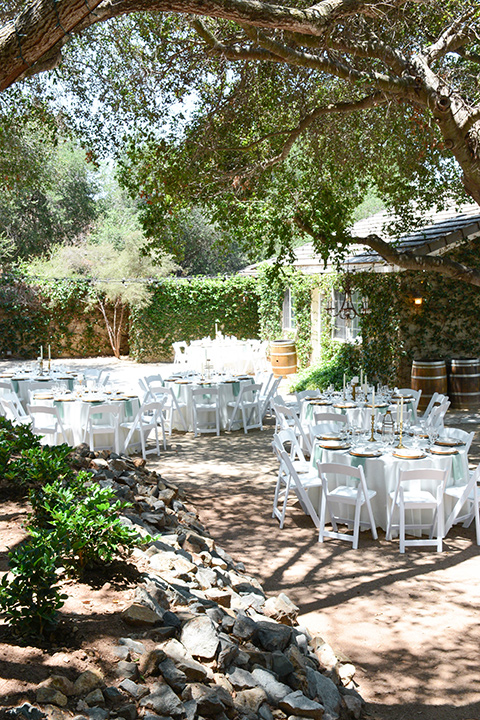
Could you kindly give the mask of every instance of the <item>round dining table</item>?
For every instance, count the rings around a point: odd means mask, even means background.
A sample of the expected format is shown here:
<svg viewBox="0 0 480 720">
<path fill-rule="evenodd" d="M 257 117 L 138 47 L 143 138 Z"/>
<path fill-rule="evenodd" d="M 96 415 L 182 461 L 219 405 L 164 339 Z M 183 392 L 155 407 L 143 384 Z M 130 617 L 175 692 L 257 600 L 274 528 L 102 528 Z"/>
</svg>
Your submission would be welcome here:
<svg viewBox="0 0 480 720">
<path fill-rule="evenodd" d="M 65 427 L 69 444 L 75 446 L 83 442 L 83 435 L 90 406 L 112 403 L 120 405 L 119 423 L 133 419 L 140 407 L 140 401 L 137 395 L 128 395 L 122 391 L 102 392 L 85 390 L 74 392 L 62 392 L 52 393 L 47 390 L 43 391 L 37 391 L 33 395 L 31 404 L 38 405 L 54 406 L 58 409 L 60 418 Z M 113 434 L 106 435 L 104 444 L 114 446 Z M 124 440 L 128 431 L 120 427 L 120 441 Z M 102 424 L 102 418 L 100 413 L 92 419 L 94 423 Z"/>
<path fill-rule="evenodd" d="M 398 435 L 393 446 L 385 446 L 380 439 L 371 443 L 364 437 L 360 445 L 354 446 L 344 439 L 315 439 L 312 451 L 312 463 L 316 466 L 317 461 L 324 463 L 336 463 L 357 467 L 362 464 L 368 489 L 376 491 L 371 503 L 376 525 L 386 531 L 388 519 L 387 514 L 387 498 L 395 489 L 400 470 L 412 470 L 417 467 L 447 469 L 449 473 L 447 485 L 462 485 L 468 475 L 468 459 L 464 444 L 460 444 L 456 447 L 444 447 L 440 445 L 433 445 L 429 448 L 425 447 L 413 447 L 409 439 L 405 438 L 404 448 L 394 447 L 398 442 Z M 314 507 L 319 507 L 322 488 L 314 488 L 308 491 Z M 447 517 L 453 506 L 453 501 L 445 498 L 445 516 Z M 419 523 L 419 511 L 409 511 L 417 514 L 409 521 Z M 367 520 L 366 508 L 362 508 L 362 520 Z"/>
<path fill-rule="evenodd" d="M 229 409 L 228 403 L 233 402 L 237 399 L 242 385 L 254 383 L 254 377 L 250 375 L 239 375 L 237 376 L 213 376 L 209 379 L 198 376 L 193 376 L 186 378 L 171 377 L 164 380 L 165 387 L 171 388 L 180 405 L 180 409 L 184 414 L 188 431 L 194 431 L 192 389 L 204 388 L 206 397 L 208 397 L 208 390 L 214 388 L 219 390 L 220 429 L 224 430 L 228 427 Z M 179 430 L 185 430 L 176 412 L 173 417 L 173 428 Z M 235 423 L 232 429 L 238 429 L 241 425 L 240 421 Z"/>
</svg>

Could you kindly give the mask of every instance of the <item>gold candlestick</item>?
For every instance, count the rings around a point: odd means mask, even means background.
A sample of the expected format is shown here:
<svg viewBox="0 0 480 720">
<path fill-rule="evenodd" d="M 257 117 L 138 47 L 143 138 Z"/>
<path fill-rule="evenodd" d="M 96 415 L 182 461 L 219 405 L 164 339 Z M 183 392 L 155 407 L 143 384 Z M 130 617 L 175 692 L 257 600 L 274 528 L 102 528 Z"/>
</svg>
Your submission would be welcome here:
<svg viewBox="0 0 480 720">
<path fill-rule="evenodd" d="M 372 406 L 371 426 L 371 435 L 369 439 L 370 442 L 375 442 L 374 432 L 375 424 L 375 409 L 373 405 Z"/>
</svg>

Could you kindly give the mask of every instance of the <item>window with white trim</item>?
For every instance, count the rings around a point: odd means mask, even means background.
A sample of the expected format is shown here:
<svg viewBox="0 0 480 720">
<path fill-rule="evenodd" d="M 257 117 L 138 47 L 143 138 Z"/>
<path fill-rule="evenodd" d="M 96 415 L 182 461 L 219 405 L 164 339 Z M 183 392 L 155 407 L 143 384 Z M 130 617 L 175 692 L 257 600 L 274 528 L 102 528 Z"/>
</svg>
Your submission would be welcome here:
<svg viewBox="0 0 480 720">
<path fill-rule="evenodd" d="M 283 306 L 283 328 L 287 330 L 294 330 L 296 326 L 295 312 L 293 307 L 291 289 L 287 288 L 284 295 Z"/>
</svg>

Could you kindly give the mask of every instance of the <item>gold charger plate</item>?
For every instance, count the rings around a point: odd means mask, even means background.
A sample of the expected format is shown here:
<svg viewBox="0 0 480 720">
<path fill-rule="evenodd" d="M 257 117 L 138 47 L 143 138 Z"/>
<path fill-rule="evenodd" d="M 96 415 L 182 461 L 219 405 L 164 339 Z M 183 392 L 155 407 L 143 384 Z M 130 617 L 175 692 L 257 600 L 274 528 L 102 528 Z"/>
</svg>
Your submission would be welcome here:
<svg viewBox="0 0 480 720">
<path fill-rule="evenodd" d="M 388 407 L 388 403 L 376 403 L 375 406 L 375 408 L 381 408 Z M 371 403 L 369 406 L 371 407 Z"/>
<path fill-rule="evenodd" d="M 447 438 L 441 439 L 442 438 L 435 440 L 435 444 L 436 446 L 445 447 L 449 447 L 451 448 L 464 446 L 466 444 L 465 443 L 459 440 L 451 438 L 451 439 Z"/>
<path fill-rule="evenodd" d="M 453 448 L 439 447 L 433 447 L 429 448 L 429 453 L 436 455 L 452 455 L 459 454 L 457 450 Z"/>
<path fill-rule="evenodd" d="M 349 449 L 351 444 L 337 442 L 331 441 L 333 442 L 323 442 L 318 444 L 321 448 L 329 450 L 340 450 Z"/>
<path fill-rule="evenodd" d="M 402 397 L 403 397 L 404 402 L 410 402 L 414 400 L 415 398 L 412 396 L 408 396 L 404 395 L 406 396 L 394 396 L 392 398 L 392 402 L 398 403 L 401 402 Z"/>
<path fill-rule="evenodd" d="M 49 393 L 39 393 L 41 394 L 36 393 L 34 396 L 36 400 L 48 400 L 53 399 L 53 394 Z"/>
<path fill-rule="evenodd" d="M 327 406 L 332 405 L 332 401 L 330 400 L 324 400 L 312 398 L 310 399 L 306 398 L 310 405 Z"/>
<path fill-rule="evenodd" d="M 176 380 L 175 383 L 178 384 L 186 385 L 190 384 L 191 381 L 185 380 Z"/>
<path fill-rule="evenodd" d="M 371 450 L 365 449 L 367 450 L 350 450 L 350 455 L 357 457 L 370 458 L 374 458 L 382 456 L 382 451 L 377 449 L 378 450 Z"/>
<path fill-rule="evenodd" d="M 71 402 L 75 401 L 75 398 L 71 396 L 58 396 L 55 398 L 55 402 L 59 401 L 62 402 Z"/>
<path fill-rule="evenodd" d="M 337 435 L 325 434 L 326 433 L 322 434 L 316 435 L 316 438 L 323 441 L 337 441 L 339 442 L 343 439 Z"/>
<path fill-rule="evenodd" d="M 395 457 L 408 460 L 417 459 L 421 459 L 426 457 L 426 455 L 423 451 L 419 450 L 410 449 L 404 448 L 406 449 L 399 449 L 394 449 L 393 456 Z"/>
<path fill-rule="evenodd" d="M 341 403 L 337 403 L 333 405 L 335 406 L 334 407 L 342 409 L 355 408 L 357 404 L 353 403 L 345 403 L 339 404 Z"/>
</svg>

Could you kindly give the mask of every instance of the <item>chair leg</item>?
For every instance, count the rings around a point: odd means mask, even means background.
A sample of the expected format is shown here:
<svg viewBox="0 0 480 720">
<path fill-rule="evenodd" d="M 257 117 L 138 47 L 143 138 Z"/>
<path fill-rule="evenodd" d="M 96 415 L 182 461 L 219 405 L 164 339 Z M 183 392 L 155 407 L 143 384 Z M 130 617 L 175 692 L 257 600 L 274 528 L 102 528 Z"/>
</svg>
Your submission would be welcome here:
<svg viewBox="0 0 480 720">
<path fill-rule="evenodd" d="M 326 501 L 325 494 L 323 491 L 322 494 L 320 509 L 320 516 L 319 521 L 320 519 L 319 530 L 319 536 L 318 541 L 323 543 L 324 541 L 325 526 L 326 510 Z"/>
<path fill-rule="evenodd" d="M 405 510 L 404 503 L 400 500 L 399 509 L 399 535 L 400 549 L 400 553 L 405 553 Z"/>
<path fill-rule="evenodd" d="M 358 496 L 355 506 L 354 523 L 352 545 L 353 549 L 358 549 L 359 536 L 360 524 L 361 502 L 360 496 Z"/>
<path fill-rule="evenodd" d="M 378 539 L 378 534 L 376 528 L 375 522 L 371 505 L 370 500 L 368 496 L 365 498 L 365 502 L 367 509 L 373 539 Z"/>
</svg>

